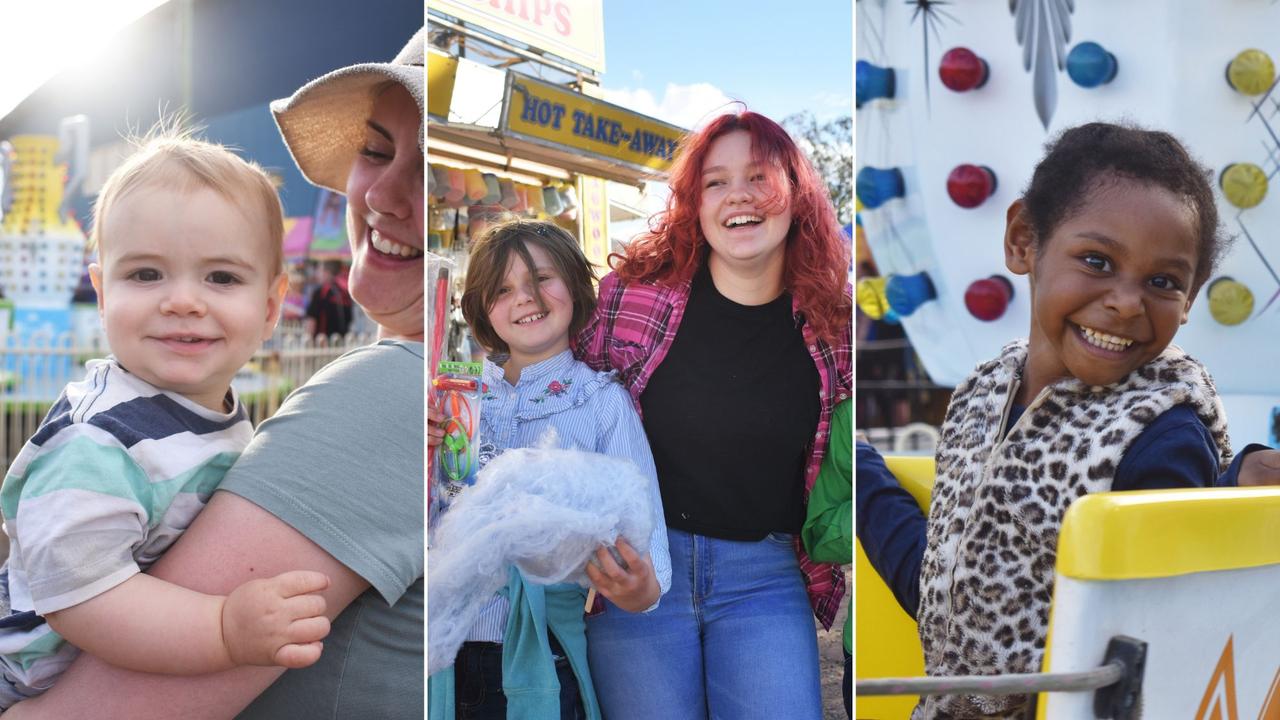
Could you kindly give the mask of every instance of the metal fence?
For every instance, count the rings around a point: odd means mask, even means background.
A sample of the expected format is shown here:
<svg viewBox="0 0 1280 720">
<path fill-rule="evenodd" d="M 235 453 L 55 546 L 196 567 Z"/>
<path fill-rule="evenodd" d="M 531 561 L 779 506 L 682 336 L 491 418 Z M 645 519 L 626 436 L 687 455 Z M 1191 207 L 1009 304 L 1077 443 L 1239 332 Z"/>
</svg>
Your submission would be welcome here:
<svg viewBox="0 0 1280 720">
<path fill-rule="evenodd" d="M 37 334 L 23 341 L 13 337 L 0 338 L 0 474 L 4 473 L 29 437 L 34 433 L 65 385 L 84 377 L 85 361 L 105 356 L 108 350 L 100 345 L 76 346 L 70 332 L 55 336 Z M 255 427 L 263 420 L 274 414 L 287 394 L 304 383 L 319 369 L 350 349 L 373 342 L 374 337 L 361 335 L 308 337 L 297 324 L 282 325 L 237 375 L 233 383 Z"/>
</svg>

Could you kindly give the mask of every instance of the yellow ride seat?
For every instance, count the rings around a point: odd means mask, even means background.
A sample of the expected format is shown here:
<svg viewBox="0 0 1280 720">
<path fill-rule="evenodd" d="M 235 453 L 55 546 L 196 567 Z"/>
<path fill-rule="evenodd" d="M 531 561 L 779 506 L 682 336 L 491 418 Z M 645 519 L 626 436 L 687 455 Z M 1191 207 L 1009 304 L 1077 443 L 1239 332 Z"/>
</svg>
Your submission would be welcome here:
<svg viewBox="0 0 1280 720">
<path fill-rule="evenodd" d="M 892 593 L 872 567 L 859 542 L 856 549 L 855 649 L 857 678 L 916 677 L 924 675 L 923 655 L 915 621 L 901 609 Z M 935 473 L 935 466 L 933 457 L 887 456 L 885 460 L 888 468 L 927 514 Z M 855 717 L 864 720 L 905 720 L 918 701 L 914 696 L 857 697 Z"/>
</svg>

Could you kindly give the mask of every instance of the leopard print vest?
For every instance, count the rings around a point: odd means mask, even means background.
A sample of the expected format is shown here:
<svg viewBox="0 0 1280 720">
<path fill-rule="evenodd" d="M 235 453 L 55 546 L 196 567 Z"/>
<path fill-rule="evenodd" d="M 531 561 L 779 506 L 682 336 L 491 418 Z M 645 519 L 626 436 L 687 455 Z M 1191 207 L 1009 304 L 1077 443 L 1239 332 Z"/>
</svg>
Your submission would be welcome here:
<svg viewBox="0 0 1280 720">
<path fill-rule="evenodd" d="M 1026 339 L 1008 344 L 996 359 L 983 364 L 955 390 L 942 428 L 922 570 L 918 624 L 929 675 L 972 675 L 1039 672 L 1047 633 L 1059 528 L 1069 503 L 1090 492 L 1108 491 L 1127 448 L 1153 420 L 1176 405 L 1189 404 L 1209 430 L 1219 451 L 1222 468 L 1231 462 L 1225 414 L 1209 373 L 1175 345 L 1113 386 L 1091 387 L 1073 378 L 1049 385 L 1032 401 L 1005 438 L 1001 437 L 1027 356 Z M 1020 718 L 1028 715 L 1033 695 L 1003 696 L 931 696 L 919 704 L 912 720 L 949 720 L 953 718 Z"/>
</svg>

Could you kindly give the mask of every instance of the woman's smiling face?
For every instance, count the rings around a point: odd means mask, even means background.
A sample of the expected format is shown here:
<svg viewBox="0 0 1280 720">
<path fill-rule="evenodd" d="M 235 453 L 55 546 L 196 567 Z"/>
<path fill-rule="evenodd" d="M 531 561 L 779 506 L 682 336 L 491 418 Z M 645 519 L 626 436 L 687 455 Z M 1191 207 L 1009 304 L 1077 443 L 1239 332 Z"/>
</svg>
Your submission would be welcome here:
<svg viewBox="0 0 1280 720">
<path fill-rule="evenodd" d="M 705 158 L 702 171 L 702 187 L 699 216 L 701 229 L 711 248 L 711 262 L 749 271 L 767 267 L 781 268 L 784 261 L 785 241 L 791 225 L 790 206 L 774 207 L 767 197 L 771 191 L 766 178 L 766 169 L 754 155 L 752 135 L 744 130 L 734 130 L 713 141 Z"/>
<path fill-rule="evenodd" d="M 1073 377 L 1095 387 L 1115 383 L 1160 354 L 1170 344 L 1179 326 L 1185 323 L 1193 300 L 1198 248 L 1197 220 L 1194 209 L 1185 199 L 1161 187 L 1120 177 L 1104 176 L 1096 180 L 1079 209 L 1059 223 L 1050 236 L 1036 243 L 1027 223 L 1014 221 L 1018 203 L 1010 211 L 1010 223 L 1006 238 L 1006 260 L 1010 270 L 1030 275 L 1032 323 L 1026 379 L 1038 387 L 1028 388 L 1033 393 L 1058 378 Z"/>
<path fill-rule="evenodd" d="M 347 181 L 348 231 L 353 258 L 349 280 L 350 292 L 367 314 L 380 326 L 383 336 L 422 340 L 424 331 L 424 190 L 423 186 L 424 156 L 417 140 L 421 116 L 416 102 L 400 84 L 391 84 L 375 101 L 372 114 L 366 124 L 364 143 L 354 162 Z"/>
</svg>

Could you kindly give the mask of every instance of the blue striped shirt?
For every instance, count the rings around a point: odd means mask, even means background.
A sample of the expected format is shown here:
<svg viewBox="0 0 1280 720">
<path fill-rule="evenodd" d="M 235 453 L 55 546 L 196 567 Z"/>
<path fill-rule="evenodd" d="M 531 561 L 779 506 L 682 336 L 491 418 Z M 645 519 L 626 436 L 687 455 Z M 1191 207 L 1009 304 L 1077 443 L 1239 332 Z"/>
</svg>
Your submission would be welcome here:
<svg viewBox="0 0 1280 720">
<path fill-rule="evenodd" d="M 479 461 L 482 467 L 495 456 L 508 449 L 534 446 L 554 426 L 557 448 L 590 451 L 631 460 L 650 481 L 655 526 L 648 551 L 663 594 L 670 588 L 671 570 L 666 529 L 654 463 L 642 424 L 625 389 L 617 382 L 616 373 L 594 371 L 567 351 L 524 368 L 514 387 L 504 379 L 502 367 L 486 359 L 483 380 L 488 386 L 481 405 Z M 503 642 L 510 606 L 505 597 L 495 596 L 483 609 L 466 637 L 468 641 Z"/>
</svg>

